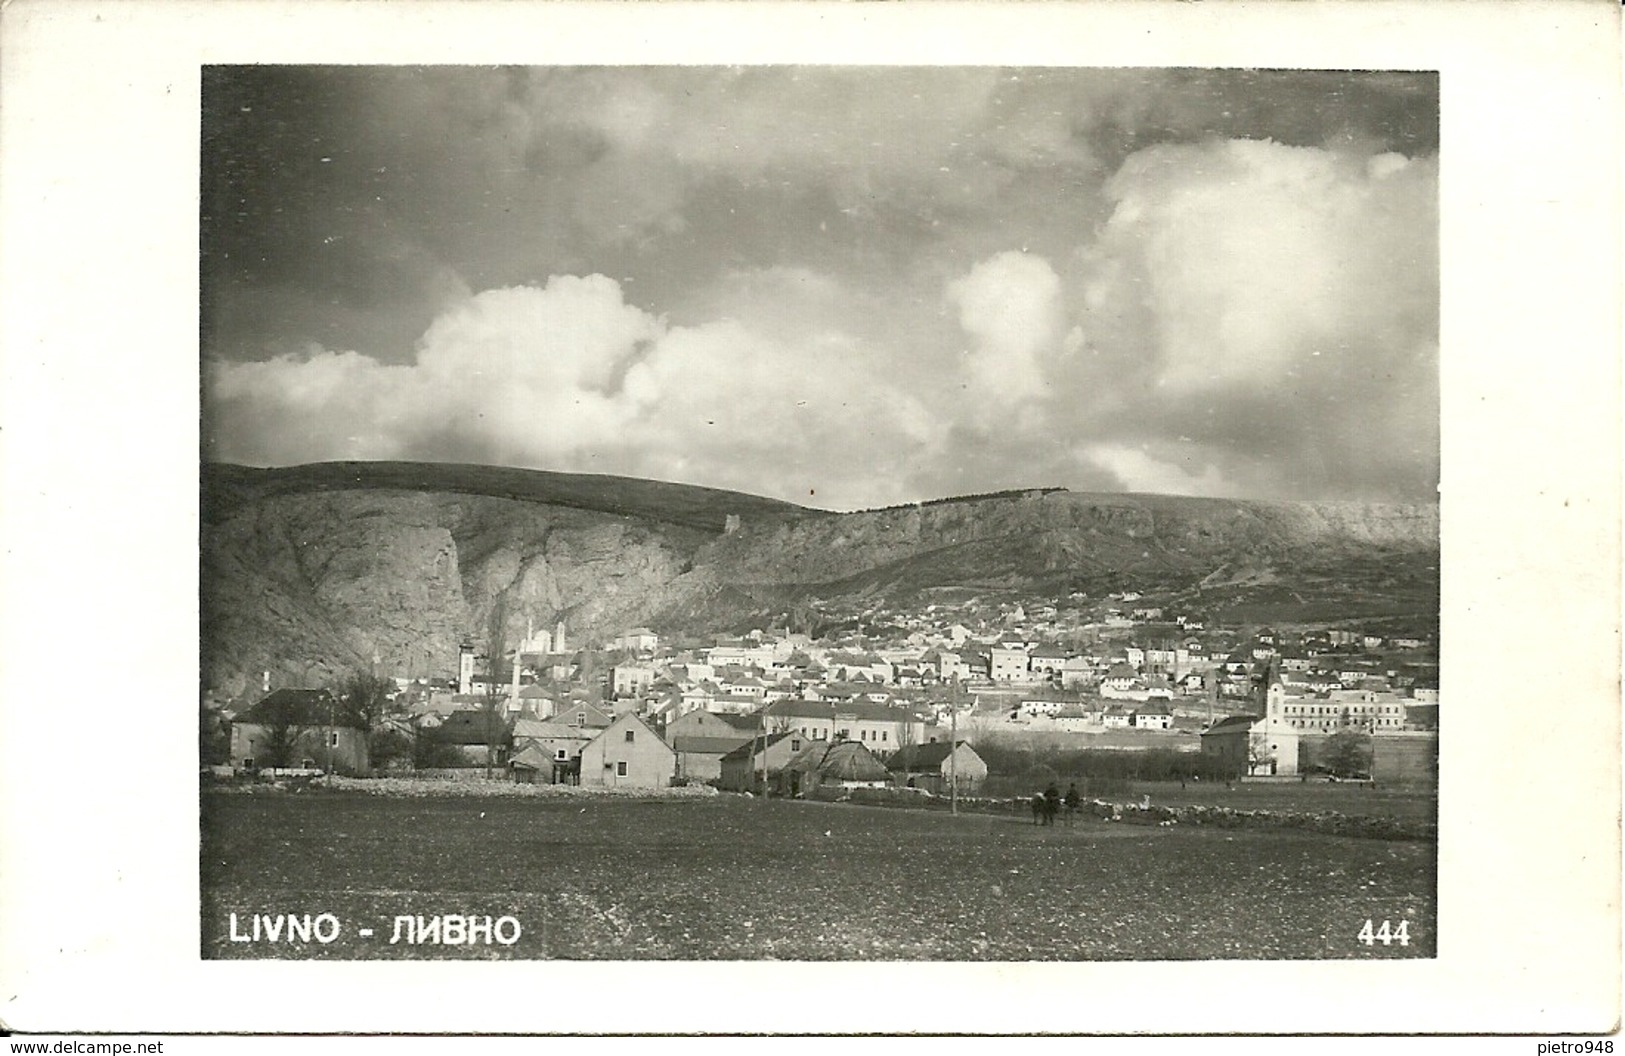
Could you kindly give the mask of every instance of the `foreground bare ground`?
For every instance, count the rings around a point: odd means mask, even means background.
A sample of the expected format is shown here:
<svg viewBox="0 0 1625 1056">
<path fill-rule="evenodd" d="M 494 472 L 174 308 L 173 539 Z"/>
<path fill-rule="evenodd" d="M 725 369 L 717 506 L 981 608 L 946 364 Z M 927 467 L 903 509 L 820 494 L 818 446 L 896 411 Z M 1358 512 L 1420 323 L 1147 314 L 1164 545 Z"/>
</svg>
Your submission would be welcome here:
<svg viewBox="0 0 1625 1056">
<path fill-rule="evenodd" d="M 1127 826 L 1095 821 L 1039 829 L 1025 819 L 724 797 L 702 800 L 613 800 L 411 799 L 314 792 L 255 796 L 204 795 L 202 807 L 202 951 L 205 957 L 404 958 L 1051 960 L 1429 957 L 1435 950 L 1435 845 L 1286 833 Z M 512 915 L 524 930 L 514 945 L 461 946 L 389 944 L 394 916 Z M 233 942 L 228 923 L 233 912 L 243 935 L 253 914 L 333 914 L 343 928 L 332 943 Z M 1407 921 L 1408 945 L 1362 944 L 1356 937 L 1366 920 Z"/>
</svg>

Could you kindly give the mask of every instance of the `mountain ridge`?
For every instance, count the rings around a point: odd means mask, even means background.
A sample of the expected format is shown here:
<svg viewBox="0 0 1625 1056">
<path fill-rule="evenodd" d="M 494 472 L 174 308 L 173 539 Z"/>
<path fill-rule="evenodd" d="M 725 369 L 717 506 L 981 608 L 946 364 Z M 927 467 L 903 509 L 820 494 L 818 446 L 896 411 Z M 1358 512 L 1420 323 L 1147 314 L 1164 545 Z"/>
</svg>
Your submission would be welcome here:
<svg viewBox="0 0 1625 1056">
<path fill-rule="evenodd" d="M 492 651 L 510 650 L 528 629 L 566 622 L 571 641 L 602 639 L 641 623 L 668 634 L 711 632 L 843 600 L 905 604 L 945 587 L 1058 595 L 1080 589 L 1095 595 L 1119 582 L 1186 591 L 1219 574 L 1223 583 L 1336 582 L 1352 568 L 1422 609 L 1437 592 L 1438 507 L 1430 504 L 1300 503 L 1029 489 L 839 514 L 740 493 L 635 479 L 478 466 L 350 462 L 272 469 L 205 464 L 201 473 L 203 618 L 200 639 L 205 687 L 233 693 L 273 670 L 279 684 L 324 684 L 342 671 L 372 662 L 402 673 L 439 674 L 454 668 L 457 642 L 468 636 Z"/>
</svg>

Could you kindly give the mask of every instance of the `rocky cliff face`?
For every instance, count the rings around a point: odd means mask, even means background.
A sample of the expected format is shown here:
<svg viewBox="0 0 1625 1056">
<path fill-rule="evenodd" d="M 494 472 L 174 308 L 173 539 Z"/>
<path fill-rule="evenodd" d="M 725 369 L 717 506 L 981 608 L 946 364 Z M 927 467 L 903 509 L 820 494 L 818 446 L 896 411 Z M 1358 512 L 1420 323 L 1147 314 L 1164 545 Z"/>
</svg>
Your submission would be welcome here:
<svg viewBox="0 0 1625 1056">
<path fill-rule="evenodd" d="M 726 577 L 742 581 L 814 583 L 839 580 L 929 553 L 967 547 L 990 553 L 1012 543 L 1031 558 L 1026 571 L 1062 571 L 1072 565 L 1124 568 L 1144 563 L 1208 568 L 1237 556 L 1288 552 L 1319 546 L 1437 549 L 1439 533 L 1437 506 L 1273 503 L 1149 496 L 1051 493 L 934 504 L 819 518 L 778 517 L 743 523 L 739 530 L 706 546 L 699 560 L 726 570 Z"/>
<path fill-rule="evenodd" d="M 1437 550 L 1437 507 L 1267 503 L 1051 492 L 833 516 L 711 491 L 694 499 L 664 486 L 591 509 L 592 495 L 616 493 L 603 479 L 545 477 L 537 487 L 515 488 L 516 471 L 504 471 L 500 495 L 454 484 L 442 466 L 416 487 L 401 487 L 401 465 L 375 480 L 350 463 L 340 479 L 305 466 L 281 472 L 205 466 L 201 649 L 205 687 L 229 693 L 247 690 L 269 669 L 276 684 L 325 684 L 377 658 L 387 670 L 420 674 L 454 672 L 459 641 L 471 636 L 482 649 L 512 649 L 531 622 L 549 628 L 562 619 L 576 642 L 607 636 L 646 623 L 667 634 L 718 625 L 730 615 L 790 605 L 810 596 L 899 594 L 942 586 L 1036 589 L 1129 575 L 1191 582 L 1237 563 L 1259 565 L 1309 553 L 1359 555 Z M 229 501 L 209 501 L 222 492 L 212 474 L 230 474 Z M 735 527 L 723 513 L 744 510 Z M 568 505 L 551 500 L 566 487 Z"/>
<path fill-rule="evenodd" d="M 240 692 L 267 669 L 278 684 L 324 684 L 377 658 L 387 670 L 432 673 L 454 672 L 459 642 L 469 636 L 482 648 L 511 648 L 524 637 L 528 619 L 549 630 L 561 618 L 581 633 L 642 622 L 651 607 L 671 603 L 703 579 L 686 570 L 705 533 L 695 529 L 498 498 L 366 491 L 284 495 L 249 504 L 204 532 L 202 656 L 206 683 L 227 693 Z"/>
</svg>

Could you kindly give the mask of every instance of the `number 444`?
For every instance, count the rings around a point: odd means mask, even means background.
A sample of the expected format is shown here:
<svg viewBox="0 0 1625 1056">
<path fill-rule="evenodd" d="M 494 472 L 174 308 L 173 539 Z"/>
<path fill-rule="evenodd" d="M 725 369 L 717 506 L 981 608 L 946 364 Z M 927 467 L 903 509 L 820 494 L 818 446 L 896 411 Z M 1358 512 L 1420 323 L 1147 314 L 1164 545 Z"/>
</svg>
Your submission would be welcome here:
<svg viewBox="0 0 1625 1056">
<path fill-rule="evenodd" d="M 1402 919 L 1396 926 L 1392 926 L 1388 920 L 1384 919 L 1379 926 L 1374 926 L 1373 919 L 1367 919 L 1357 936 L 1358 941 L 1369 947 L 1379 942 L 1386 947 L 1396 942 L 1402 946 L 1409 946 L 1408 920 Z"/>
</svg>

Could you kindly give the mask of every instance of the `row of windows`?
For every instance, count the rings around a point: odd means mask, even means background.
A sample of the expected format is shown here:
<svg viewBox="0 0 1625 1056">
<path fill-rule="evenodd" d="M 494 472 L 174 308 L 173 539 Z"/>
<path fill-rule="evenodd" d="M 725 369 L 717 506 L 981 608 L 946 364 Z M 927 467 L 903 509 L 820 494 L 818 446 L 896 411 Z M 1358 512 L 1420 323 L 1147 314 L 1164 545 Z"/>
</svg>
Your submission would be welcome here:
<svg viewBox="0 0 1625 1056">
<path fill-rule="evenodd" d="M 1364 721 L 1345 724 L 1334 718 L 1304 719 L 1295 719 L 1290 720 L 1294 728 L 1302 729 L 1306 727 L 1328 729 L 1334 728 L 1340 725 L 1348 725 L 1356 729 L 1362 729 L 1368 724 Z M 1380 727 L 1399 727 L 1403 725 L 1401 720 L 1392 718 L 1376 719 L 1374 724 Z"/>
<path fill-rule="evenodd" d="M 860 740 L 878 743 L 889 743 L 889 731 L 884 729 L 877 731 L 862 729 L 860 733 Z M 802 735 L 816 741 L 828 740 L 828 731 L 821 728 L 811 728 L 803 726 L 798 730 Z M 837 731 L 837 739 L 850 739 L 850 728 L 842 728 Z"/>
</svg>

